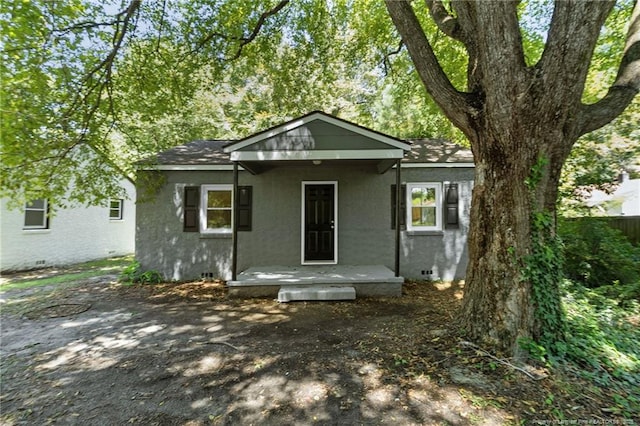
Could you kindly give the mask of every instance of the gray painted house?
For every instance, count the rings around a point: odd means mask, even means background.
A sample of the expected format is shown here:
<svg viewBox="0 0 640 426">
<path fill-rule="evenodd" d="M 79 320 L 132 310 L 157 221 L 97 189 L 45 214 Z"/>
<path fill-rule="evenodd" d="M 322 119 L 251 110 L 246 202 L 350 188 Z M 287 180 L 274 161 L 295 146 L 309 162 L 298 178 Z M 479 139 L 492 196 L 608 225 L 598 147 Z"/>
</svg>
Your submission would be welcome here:
<svg viewBox="0 0 640 426">
<path fill-rule="evenodd" d="M 431 140 L 405 141 L 367 129 L 321 112 L 314 112 L 238 141 L 196 141 L 159 153 L 153 165 L 140 168 L 139 174 L 163 175 L 161 187 L 145 197 L 145 188 L 138 187 L 139 196 L 150 200 L 137 205 L 136 257 L 143 268 L 160 271 L 169 280 L 184 280 L 206 278 L 223 278 L 232 286 L 258 282 L 259 276 L 279 277 L 278 286 L 288 282 L 299 282 L 297 274 L 303 273 L 314 282 L 341 273 L 366 280 L 375 281 L 366 271 L 385 271 L 398 282 L 404 278 L 422 278 L 450 280 L 464 278 L 467 261 L 467 238 L 474 171 L 473 158 L 470 151 L 445 141 Z"/>
</svg>

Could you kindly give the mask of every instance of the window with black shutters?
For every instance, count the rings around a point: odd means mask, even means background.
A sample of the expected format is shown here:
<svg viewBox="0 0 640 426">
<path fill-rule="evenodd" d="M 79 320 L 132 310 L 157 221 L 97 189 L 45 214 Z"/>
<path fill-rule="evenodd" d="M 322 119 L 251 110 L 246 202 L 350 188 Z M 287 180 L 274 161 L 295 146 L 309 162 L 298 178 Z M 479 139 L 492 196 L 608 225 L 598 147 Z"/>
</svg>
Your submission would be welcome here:
<svg viewBox="0 0 640 426">
<path fill-rule="evenodd" d="M 184 232 L 221 233 L 228 233 L 232 232 L 233 209 L 232 185 L 208 184 L 200 186 L 187 186 L 184 190 L 184 203 L 183 226 Z M 238 231 L 251 231 L 252 225 L 252 186 L 238 186 Z"/>
</svg>

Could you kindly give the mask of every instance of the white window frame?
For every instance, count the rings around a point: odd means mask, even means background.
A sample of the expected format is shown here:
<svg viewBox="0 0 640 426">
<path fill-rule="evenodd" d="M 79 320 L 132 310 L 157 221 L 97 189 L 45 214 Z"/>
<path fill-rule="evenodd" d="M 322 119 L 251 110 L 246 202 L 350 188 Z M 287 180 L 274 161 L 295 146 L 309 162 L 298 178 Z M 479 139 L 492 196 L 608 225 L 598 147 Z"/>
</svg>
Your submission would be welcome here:
<svg viewBox="0 0 640 426">
<path fill-rule="evenodd" d="M 49 229 L 48 217 L 49 204 L 48 199 L 40 199 L 34 200 L 30 202 L 25 203 L 24 225 L 23 229 L 28 230 L 38 230 Z M 26 225 L 26 216 L 28 211 L 42 212 L 42 223 L 38 225 Z M 38 208 L 30 207 L 30 204 L 34 202 L 39 200 L 43 200 L 43 208 Z"/>
<path fill-rule="evenodd" d="M 200 232 L 204 234 L 231 234 L 233 229 L 234 214 L 233 211 L 234 202 L 233 185 L 229 184 L 207 184 L 201 186 L 200 191 L 201 200 L 200 201 Z M 229 209 L 231 212 L 231 228 L 207 228 L 208 195 L 208 191 L 229 191 L 231 194 L 231 205 Z"/>
<path fill-rule="evenodd" d="M 122 221 L 124 218 L 123 214 L 124 200 L 122 199 L 110 199 L 109 202 L 109 220 L 112 221 Z M 118 216 L 116 217 L 112 217 L 111 214 L 114 210 L 118 212 Z M 112 203 L 114 203 L 115 202 L 119 203 L 118 204 L 117 208 L 112 207 Z"/>
<path fill-rule="evenodd" d="M 443 202 L 442 183 L 438 182 L 412 182 L 407 184 L 406 197 L 406 218 L 407 230 L 412 231 L 441 231 L 443 228 L 443 216 L 442 212 L 443 208 L 442 203 Z M 435 194 L 436 222 L 435 226 L 414 226 L 412 223 L 412 190 L 416 188 L 431 188 L 435 189 Z"/>
</svg>

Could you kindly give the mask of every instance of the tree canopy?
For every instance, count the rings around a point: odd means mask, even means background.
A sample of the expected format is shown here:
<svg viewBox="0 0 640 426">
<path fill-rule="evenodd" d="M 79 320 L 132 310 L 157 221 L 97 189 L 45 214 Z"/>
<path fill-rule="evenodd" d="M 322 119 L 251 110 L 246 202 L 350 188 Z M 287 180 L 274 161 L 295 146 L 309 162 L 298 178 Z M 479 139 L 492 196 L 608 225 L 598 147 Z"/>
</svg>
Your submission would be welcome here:
<svg viewBox="0 0 640 426">
<path fill-rule="evenodd" d="M 382 3 L 302 1 L 226 2 L 197 1 L 191 2 L 99 2 L 75 0 L 55 3 L 45 1 L 3 2 L 0 11 L 2 22 L 2 196 L 11 197 L 16 207 L 33 198 L 53 198 L 60 202 L 98 203 L 118 193 L 117 174 L 104 173 L 105 167 L 134 178 L 133 163 L 151 153 L 198 138 L 238 138 L 290 118 L 318 109 L 400 136 L 436 136 L 461 137 L 424 92 Z M 449 65 L 453 72 L 459 68 L 453 60 Z"/>
<path fill-rule="evenodd" d="M 173 2 L 67 0 L 56 2 L 37 1 L 3 2 L 0 6 L 2 49 L 2 196 L 10 196 L 18 206 L 28 199 L 47 197 L 83 203 L 97 203 L 119 191 L 113 175 L 102 173 L 107 166 L 133 178 L 132 163 L 149 154 L 197 138 L 237 138 L 313 109 L 320 109 L 400 137 L 440 136 L 466 143 L 461 133 L 446 119 L 428 94 L 424 91 L 414 65 L 383 4 L 378 2 L 314 1 L 212 2 L 208 0 Z M 606 27 L 589 88 L 604 87 L 598 76 L 614 69 L 630 7 L 624 5 L 616 10 Z M 421 17 L 437 51 L 444 52 L 439 61 L 458 89 L 464 89 L 467 61 L 462 44 L 447 37 L 425 13 Z M 540 56 L 551 4 L 534 2 L 519 7 L 524 19 L 523 36 L 528 62 Z"/>
</svg>

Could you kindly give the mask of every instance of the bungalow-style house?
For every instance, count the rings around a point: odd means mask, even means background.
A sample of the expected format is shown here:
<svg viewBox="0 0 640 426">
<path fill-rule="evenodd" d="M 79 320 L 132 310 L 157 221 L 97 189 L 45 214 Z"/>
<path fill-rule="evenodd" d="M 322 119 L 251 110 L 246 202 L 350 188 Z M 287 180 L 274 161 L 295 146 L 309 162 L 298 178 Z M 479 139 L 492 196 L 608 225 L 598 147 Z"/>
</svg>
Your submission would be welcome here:
<svg viewBox="0 0 640 426">
<path fill-rule="evenodd" d="M 402 140 L 357 125 L 322 112 L 312 113 L 237 141 L 199 140 L 161 152 L 150 165 L 140 165 L 140 177 L 162 182 L 152 190 L 139 184 L 138 196 L 148 200 L 137 205 L 136 257 L 143 269 L 157 271 L 172 280 L 220 278 L 226 280 L 231 294 L 266 295 L 280 292 L 279 299 L 284 301 L 309 296 L 308 286 L 322 284 L 331 290 L 317 290 L 310 298 L 349 298 L 358 295 L 400 295 L 403 278 L 454 280 L 464 278 L 467 261 L 467 238 L 474 167 L 471 151 L 441 140 Z"/>
<path fill-rule="evenodd" d="M 26 203 L 22 209 L 8 209 L 8 199 L 0 199 L 0 271 L 9 272 L 44 268 L 54 266 L 59 266 L 110 257 L 128 255 L 134 252 L 135 236 L 135 186 L 130 180 L 123 178 L 120 182 L 126 193 L 126 198 L 106 200 L 103 206 L 79 206 L 64 208 L 56 208 L 55 215 L 49 215 L 53 204 L 47 199 L 39 199 Z"/>
</svg>

